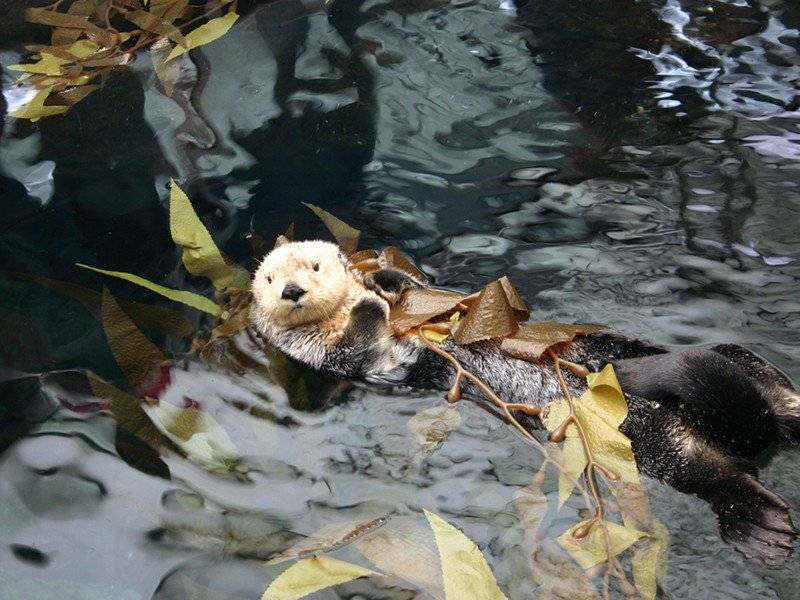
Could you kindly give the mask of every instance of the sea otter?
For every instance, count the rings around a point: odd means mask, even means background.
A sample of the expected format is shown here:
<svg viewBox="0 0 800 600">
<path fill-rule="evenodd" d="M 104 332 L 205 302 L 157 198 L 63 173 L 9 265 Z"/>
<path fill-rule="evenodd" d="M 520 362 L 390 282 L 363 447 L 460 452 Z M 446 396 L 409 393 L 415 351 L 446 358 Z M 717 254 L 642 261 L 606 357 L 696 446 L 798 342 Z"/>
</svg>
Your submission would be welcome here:
<svg viewBox="0 0 800 600">
<path fill-rule="evenodd" d="M 604 330 L 576 339 L 559 350 L 560 356 L 596 370 L 613 363 L 630 409 L 621 429 L 630 439 L 639 471 L 708 501 L 718 517 L 722 537 L 746 556 L 770 567 L 780 567 L 792 552 L 796 535 L 787 503 L 757 480 L 756 456 L 778 440 L 800 438 L 800 397 L 784 374 L 748 350 L 736 345 L 719 345 L 707 349 L 673 350 Z M 393 335 L 388 319 L 391 304 L 408 288 L 424 284 L 403 271 L 386 267 L 363 277 L 355 273 L 337 245 L 321 241 L 285 242 L 266 256 L 254 276 L 252 322 L 257 333 L 290 357 L 312 368 L 335 376 L 382 384 L 441 390 L 450 389 L 454 373 L 453 367 L 414 336 L 399 338 Z M 551 361 L 526 362 L 502 354 L 497 343 L 486 341 L 462 347 L 447 339 L 442 346 L 466 368 L 485 381 L 506 401 L 541 406 L 563 396 Z M 568 383 L 576 395 L 584 391 L 585 381 L 567 373 Z M 465 385 L 465 393 L 475 392 Z"/>
</svg>

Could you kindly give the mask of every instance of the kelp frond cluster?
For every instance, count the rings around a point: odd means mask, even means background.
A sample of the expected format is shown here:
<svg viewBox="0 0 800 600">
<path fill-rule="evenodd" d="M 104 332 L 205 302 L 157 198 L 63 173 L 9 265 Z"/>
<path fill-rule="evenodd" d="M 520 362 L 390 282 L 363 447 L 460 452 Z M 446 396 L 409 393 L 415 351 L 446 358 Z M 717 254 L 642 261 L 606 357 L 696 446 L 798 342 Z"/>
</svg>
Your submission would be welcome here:
<svg viewBox="0 0 800 600">
<path fill-rule="evenodd" d="M 11 116 L 36 121 L 44 117 L 65 113 L 72 106 L 103 85 L 114 70 L 127 67 L 142 49 L 150 48 L 155 70 L 169 96 L 177 72 L 171 73 L 169 66 L 172 61 L 190 50 L 223 36 L 238 19 L 237 0 L 220 0 L 195 4 L 187 0 L 58 0 L 47 7 L 26 9 L 26 19 L 32 23 L 51 28 L 50 45 L 27 45 L 32 54 L 29 62 L 8 66 L 10 70 L 23 73 L 15 83 L 28 91 L 27 101 L 10 112 Z"/>
</svg>

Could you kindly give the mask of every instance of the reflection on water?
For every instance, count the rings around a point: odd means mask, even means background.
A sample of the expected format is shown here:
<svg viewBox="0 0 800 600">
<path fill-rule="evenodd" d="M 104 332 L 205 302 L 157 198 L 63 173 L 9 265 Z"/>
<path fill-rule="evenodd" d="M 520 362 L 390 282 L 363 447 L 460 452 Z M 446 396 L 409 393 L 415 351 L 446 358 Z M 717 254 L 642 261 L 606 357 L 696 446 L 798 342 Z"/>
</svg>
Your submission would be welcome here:
<svg viewBox="0 0 800 600">
<path fill-rule="evenodd" d="M 436 396 L 392 394 L 361 388 L 342 389 L 306 373 L 291 395 L 257 369 L 241 375 L 194 360 L 173 369 L 165 400 L 182 407 L 188 399 L 214 418 L 233 443 L 239 460 L 233 473 L 218 476 L 165 449 L 160 456 L 122 429 L 86 385 L 85 369 L 124 385 L 97 318 L 100 286 L 105 282 L 151 340 L 168 353 L 184 353 L 200 317 L 123 283 L 102 280 L 72 266 L 77 261 L 136 273 L 166 285 L 210 292 L 183 272 L 169 236 L 164 207 L 169 176 L 181 180 L 223 250 L 249 268 L 247 231 L 271 239 L 294 220 L 303 236 L 323 235 L 300 201 L 313 201 L 364 230 L 368 244 L 400 246 L 441 284 L 470 290 L 508 272 L 540 318 L 597 321 L 667 344 L 734 341 L 754 348 L 798 380 L 799 153 L 800 10 L 781 0 L 594 2 L 381 2 L 281 0 L 247 10 L 231 33 L 185 62 L 173 97 L 165 97 L 145 56 L 67 114 L 33 125 L 5 118 L 0 139 L 1 247 L 3 262 L 0 476 L 1 598 L 86 598 L 258 597 L 275 572 L 258 561 L 327 523 L 427 508 L 443 515 L 480 544 L 509 598 L 528 598 L 536 586 L 527 569 L 522 532 L 509 502 L 537 469 L 539 458 L 512 433 L 475 405 L 462 405 L 462 424 L 428 460 L 416 466 L 408 418 L 441 400 Z M 792 598 L 800 594 L 796 558 L 780 573 L 749 565 L 719 541 L 710 510 L 700 502 L 653 483 L 653 509 L 672 533 L 666 591 L 674 598 Z M 786 448 L 765 469 L 767 485 L 800 507 L 800 454 Z M 341 588 L 364 597 L 410 597 L 414 594 L 363 580 Z M 0 48 L 0 64 L 18 63 L 23 25 L 11 18 L 12 42 Z M 20 101 L 2 70 L 5 107 Z M 548 532 L 557 535 L 567 522 L 559 516 Z"/>
</svg>

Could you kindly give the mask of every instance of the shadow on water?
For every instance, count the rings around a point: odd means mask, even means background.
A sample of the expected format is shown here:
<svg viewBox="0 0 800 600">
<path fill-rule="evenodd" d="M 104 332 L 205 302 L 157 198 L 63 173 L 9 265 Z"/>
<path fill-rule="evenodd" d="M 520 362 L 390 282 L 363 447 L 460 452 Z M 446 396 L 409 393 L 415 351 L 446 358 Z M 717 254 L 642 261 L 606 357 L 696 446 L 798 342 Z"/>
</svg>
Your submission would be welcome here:
<svg viewBox="0 0 800 600">
<path fill-rule="evenodd" d="M 468 290 L 508 272 L 533 307 L 536 318 L 602 322 L 664 344 L 737 342 L 757 350 L 798 381 L 798 213 L 800 10 L 791 2 L 598 1 L 458 2 L 303 2 L 281 0 L 242 6 L 243 17 L 229 35 L 192 54 L 171 98 L 164 95 L 145 56 L 66 114 L 33 125 L 5 117 L 0 138 L 0 253 L 2 264 L 0 404 L 0 512 L 5 544 L 0 550 L 0 598 L 100 598 L 257 597 L 276 573 L 260 561 L 327 523 L 425 507 L 447 516 L 481 546 L 508 597 L 528 598 L 534 588 L 509 503 L 515 491 L 528 483 L 540 460 L 519 439 L 474 405 L 461 405 L 462 425 L 423 465 L 413 465 L 407 419 L 440 398 L 340 387 L 237 341 L 254 366 L 243 373 L 190 359 L 174 366 L 163 400 L 204 409 L 225 431 L 240 458 L 234 471 L 219 476 L 164 444 L 154 451 L 159 431 L 131 435 L 86 384 L 85 370 L 126 387 L 98 319 L 101 287 L 106 285 L 152 342 L 170 356 L 185 354 L 202 319 L 140 289 L 75 268 L 75 261 L 136 273 L 161 284 L 211 293 L 204 281 L 185 275 L 169 235 L 165 206 L 170 176 L 184 184 L 197 210 L 227 254 L 252 269 L 246 237 L 250 231 L 270 240 L 294 220 L 302 237 L 323 235 L 321 227 L 299 202 L 314 202 L 364 230 L 367 245 L 397 245 L 411 255 L 438 284 Z M 653 483 L 652 508 L 672 533 L 666 591 L 675 598 L 793 598 L 800 592 L 796 558 L 781 572 L 759 570 L 719 541 L 711 512 L 698 501 Z M 0 50 L 5 108 L 15 101 L 7 65 L 18 61 L 21 43 L 37 33 L 21 23 L 18 3 L 7 3 L 9 35 Z M 800 507 L 798 452 L 787 448 L 764 470 L 767 484 Z M 413 597 L 413 593 L 363 580 L 339 588 L 362 597 Z"/>
</svg>

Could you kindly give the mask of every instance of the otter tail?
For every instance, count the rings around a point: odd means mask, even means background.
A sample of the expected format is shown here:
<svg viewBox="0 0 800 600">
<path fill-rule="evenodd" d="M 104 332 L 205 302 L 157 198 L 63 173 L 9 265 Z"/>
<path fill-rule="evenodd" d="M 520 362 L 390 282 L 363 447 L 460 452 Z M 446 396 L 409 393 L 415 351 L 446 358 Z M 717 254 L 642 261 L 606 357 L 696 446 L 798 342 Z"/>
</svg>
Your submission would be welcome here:
<svg viewBox="0 0 800 600">
<path fill-rule="evenodd" d="M 770 411 L 776 421 L 780 435 L 784 438 L 796 442 L 800 442 L 800 395 L 786 376 L 769 363 L 749 350 L 733 343 L 713 346 L 710 350 L 725 357 L 742 369 L 753 382 L 769 406 Z"/>
</svg>

